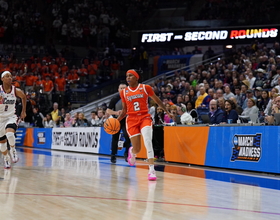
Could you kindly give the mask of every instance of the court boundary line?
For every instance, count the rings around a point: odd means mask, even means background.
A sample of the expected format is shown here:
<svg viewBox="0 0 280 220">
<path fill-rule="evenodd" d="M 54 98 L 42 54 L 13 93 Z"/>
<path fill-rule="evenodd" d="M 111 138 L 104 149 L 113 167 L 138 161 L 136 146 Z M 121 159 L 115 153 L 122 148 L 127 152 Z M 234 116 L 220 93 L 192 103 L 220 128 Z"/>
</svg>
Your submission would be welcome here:
<svg viewBox="0 0 280 220">
<path fill-rule="evenodd" d="M 254 213 L 271 215 L 275 215 L 280 216 L 280 213 L 251 210 L 239 209 L 235 208 L 221 207 L 216 206 L 198 205 L 193 204 L 173 203 L 169 202 L 151 201 L 144 200 L 130 199 L 113 198 L 97 197 L 84 196 L 66 195 L 62 195 L 46 194 L 42 194 L 22 193 L 14 193 L 4 192 L 0 192 L 1 195 L 14 195 L 29 196 L 33 196 L 52 197 L 73 198 L 90 199 L 110 200 L 129 202 L 133 202 L 150 203 L 168 205 L 186 206 L 193 207 L 202 208 L 219 209 L 223 210 L 236 211 Z"/>
</svg>

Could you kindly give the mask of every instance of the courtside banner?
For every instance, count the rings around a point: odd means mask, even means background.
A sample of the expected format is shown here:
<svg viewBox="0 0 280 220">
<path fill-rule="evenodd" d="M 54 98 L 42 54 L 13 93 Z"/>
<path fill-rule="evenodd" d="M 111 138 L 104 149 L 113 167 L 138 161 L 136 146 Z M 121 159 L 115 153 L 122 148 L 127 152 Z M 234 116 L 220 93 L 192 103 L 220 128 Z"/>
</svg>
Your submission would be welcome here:
<svg viewBox="0 0 280 220">
<path fill-rule="evenodd" d="M 33 147 L 40 148 L 51 149 L 52 141 L 52 128 L 34 128 L 33 133 L 33 138 L 34 142 L 33 143 Z"/>
<path fill-rule="evenodd" d="M 210 130 L 208 143 L 207 147 L 205 165 L 209 166 L 236 169 L 249 170 L 263 172 L 280 173 L 279 159 L 280 157 L 280 146 L 279 138 L 280 126 L 239 126 L 235 127 L 211 127 Z"/>
<path fill-rule="evenodd" d="M 266 178 L 268 176 L 260 176 L 248 175 L 247 173 L 243 173 L 223 172 L 217 172 L 217 170 L 213 171 L 209 170 L 205 170 L 205 176 L 204 178 L 211 181 L 216 180 L 226 182 L 241 184 L 244 184 L 249 186 L 253 184 L 254 186 L 258 186 L 264 188 L 268 188 L 273 189 L 280 190 L 280 182 L 278 179 Z M 280 204 L 280 200 L 278 203 Z M 233 185 L 236 186 L 236 185 L 237 184 Z"/>
<path fill-rule="evenodd" d="M 101 127 L 101 137 L 99 150 L 99 154 L 110 155 L 111 155 L 111 147 L 112 135 L 109 134 L 105 132 L 103 127 Z M 118 150 L 116 156 L 123 156 L 125 152 L 125 148 L 124 147 L 119 145 L 118 148 Z"/>
<path fill-rule="evenodd" d="M 174 162 L 187 163 L 199 165 L 204 165 L 206 155 L 206 151 L 208 140 L 211 136 L 208 136 L 209 131 L 209 127 L 203 126 L 199 127 L 183 126 L 164 126 L 164 146 L 165 160 L 167 161 Z"/>
<path fill-rule="evenodd" d="M 26 128 L 21 127 L 17 129 L 16 132 L 16 146 L 23 146 L 25 136 L 26 132 Z"/>
<path fill-rule="evenodd" d="M 28 128 L 26 128 L 26 132 L 25 134 L 24 141 L 23 145 L 26 146 L 31 147 L 35 147 L 33 146 L 34 142 L 34 138 L 33 136 L 34 128 L 32 127 Z"/>
<path fill-rule="evenodd" d="M 100 127 L 75 127 L 71 128 L 53 128 L 52 131 L 52 149 L 71 151 L 82 152 L 95 153 L 99 153 L 100 143 L 100 133 L 101 135 Z"/>
</svg>

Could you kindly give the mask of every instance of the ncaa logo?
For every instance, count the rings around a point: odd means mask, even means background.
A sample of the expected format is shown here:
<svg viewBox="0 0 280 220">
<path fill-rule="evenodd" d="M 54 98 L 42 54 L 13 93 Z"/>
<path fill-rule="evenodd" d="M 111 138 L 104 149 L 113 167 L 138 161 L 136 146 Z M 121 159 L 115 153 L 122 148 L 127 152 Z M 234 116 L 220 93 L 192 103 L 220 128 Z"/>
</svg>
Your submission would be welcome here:
<svg viewBox="0 0 280 220">
<path fill-rule="evenodd" d="M 235 135 L 232 140 L 233 144 L 231 160 L 232 162 L 235 161 L 239 160 L 246 161 L 252 161 L 257 162 L 260 160 L 262 151 L 261 144 L 261 140 L 262 134 L 258 133 L 254 135 Z"/>
</svg>

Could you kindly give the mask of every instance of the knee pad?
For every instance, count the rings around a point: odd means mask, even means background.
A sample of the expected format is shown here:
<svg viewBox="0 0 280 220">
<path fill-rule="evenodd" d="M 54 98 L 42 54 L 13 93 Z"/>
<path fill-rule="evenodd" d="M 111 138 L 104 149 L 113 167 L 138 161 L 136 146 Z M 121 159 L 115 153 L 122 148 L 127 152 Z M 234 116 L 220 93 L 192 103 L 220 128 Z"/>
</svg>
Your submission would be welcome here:
<svg viewBox="0 0 280 220">
<path fill-rule="evenodd" d="M 152 135 L 153 131 L 151 126 L 147 126 L 143 128 L 142 128 L 141 132 L 144 142 L 145 147 L 146 147 L 148 159 L 154 158 L 154 154 L 152 142 Z"/>
<path fill-rule="evenodd" d="M 15 136 L 13 132 L 7 132 L 6 135 L 8 141 L 10 145 L 11 146 L 15 146 Z"/>
<path fill-rule="evenodd" d="M 5 152 L 7 149 L 7 142 L 3 143 L 0 143 L 0 148 L 1 152 Z"/>
</svg>

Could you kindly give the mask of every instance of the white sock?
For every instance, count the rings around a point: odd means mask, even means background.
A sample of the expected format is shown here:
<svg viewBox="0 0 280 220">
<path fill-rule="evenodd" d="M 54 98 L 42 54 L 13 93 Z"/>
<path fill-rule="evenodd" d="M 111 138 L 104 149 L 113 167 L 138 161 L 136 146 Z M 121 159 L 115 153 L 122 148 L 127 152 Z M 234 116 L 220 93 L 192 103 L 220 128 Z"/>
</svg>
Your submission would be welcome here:
<svg viewBox="0 0 280 220">
<path fill-rule="evenodd" d="M 136 154 L 133 153 L 133 146 L 131 152 L 134 157 L 136 157 Z"/>
<path fill-rule="evenodd" d="M 154 165 L 149 165 L 149 172 L 155 171 L 154 170 Z"/>
</svg>

